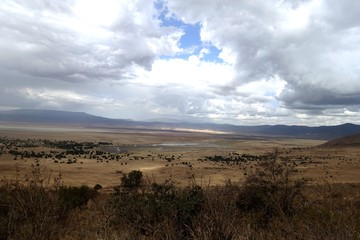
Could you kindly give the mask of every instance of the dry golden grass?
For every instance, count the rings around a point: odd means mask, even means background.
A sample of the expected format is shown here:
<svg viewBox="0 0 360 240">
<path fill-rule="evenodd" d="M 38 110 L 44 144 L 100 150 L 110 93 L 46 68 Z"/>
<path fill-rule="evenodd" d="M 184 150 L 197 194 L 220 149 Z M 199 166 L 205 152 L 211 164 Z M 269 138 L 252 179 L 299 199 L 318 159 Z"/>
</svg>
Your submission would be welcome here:
<svg viewBox="0 0 360 240">
<path fill-rule="evenodd" d="M 85 184 L 91 186 L 98 184 L 110 188 L 119 184 L 119 180 L 123 173 L 127 173 L 133 170 L 141 170 L 148 179 L 160 182 L 170 178 L 180 185 L 185 185 L 194 180 L 202 186 L 213 185 L 223 185 L 225 180 L 242 181 L 247 173 L 253 169 L 253 162 L 241 163 L 240 165 L 228 164 L 222 162 L 198 161 L 199 158 L 216 155 L 227 156 L 231 153 L 259 155 L 271 152 L 276 148 L 279 152 L 280 156 L 294 161 L 297 166 L 298 176 L 307 178 L 319 183 L 328 182 L 344 183 L 349 182 L 359 182 L 360 178 L 358 174 L 360 167 L 360 150 L 356 148 L 321 148 L 315 147 L 325 142 L 320 140 L 279 138 L 271 137 L 251 137 L 237 136 L 230 134 L 219 134 L 196 132 L 157 131 L 140 129 L 139 130 L 114 128 L 92 128 L 48 126 L 18 126 L 14 129 L 2 127 L 0 131 L 0 137 L 6 137 L 16 139 L 48 139 L 52 141 L 65 141 L 70 140 L 78 142 L 90 141 L 95 142 L 105 141 L 117 146 L 125 146 L 132 155 L 117 161 L 110 161 L 85 158 L 84 156 L 76 157 L 77 163 L 72 164 L 56 163 L 50 159 L 20 159 L 14 160 L 13 156 L 6 154 L 0 155 L 0 172 L 2 177 L 13 177 L 15 166 L 21 169 L 28 169 L 31 164 L 37 163 L 53 171 L 54 175 L 61 173 L 67 185 L 78 185 Z M 37 147 L 33 148 L 21 148 L 21 150 L 35 151 L 50 151 L 46 148 Z M 159 155 L 166 156 L 174 155 L 175 159 L 170 162 L 158 157 Z M 135 155 L 140 160 L 134 160 Z"/>
<path fill-rule="evenodd" d="M 80 139 L 80 134 L 71 132 L 52 136 L 52 140 L 66 140 L 71 139 L 81 141 L 109 141 L 117 145 L 125 144 L 127 150 L 133 154 L 118 160 L 92 159 L 77 156 L 77 162 L 72 164 L 56 163 L 51 159 L 14 159 L 8 152 L 0 155 L 1 175 L 9 177 L 21 177 L 20 181 L 0 181 L 0 239 L 94 239 L 145 239 L 149 240 L 164 239 L 234 240 L 239 239 L 330 239 L 335 240 L 360 239 L 360 185 L 357 173 L 359 166 L 359 150 L 350 148 L 328 149 L 313 147 L 319 143 L 312 140 L 278 139 L 273 138 L 230 140 L 224 135 L 195 134 L 170 132 L 152 133 L 141 132 L 136 146 L 128 146 L 137 131 L 127 132 L 121 132 L 121 138 L 113 138 L 117 133 L 85 132 Z M 251 161 L 237 165 L 225 162 L 197 161 L 200 157 L 219 155 L 224 157 L 233 156 L 234 152 L 240 154 L 245 153 L 255 155 L 273 152 L 269 161 Z M 122 174 L 138 168 L 145 176 L 138 187 L 128 191 L 123 184 L 114 195 L 106 193 L 115 185 L 119 185 Z M 65 185 L 89 185 L 87 192 L 79 191 L 83 187 L 73 187 L 63 186 L 58 178 L 54 184 L 50 181 L 60 173 Z M 19 150 L 49 151 L 48 147 L 24 147 L 18 146 Z M 97 182 L 108 188 L 96 194 L 92 188 Z M 151 145 L 162 143 L 179 143 L 179 139 L 184 143 L 193 143 L 182 146 Z M 44 139 L 49 133 L 37 133 L 31 138 Z M 15 172 L 15 164 L 29 174 Z M 16 132 L 15 136 L 25 136 L 28 132 Z M 85 207 L 82 197 L 90 199 Z M 169 162 L 162 156 L 171 157 L 175 158 Z M 304 177 L 312 180 L 305 185 Z M 169 177 L 176 182 L 165 182 Z M 39 164 L 39 167 L 29 167 L 33 164 Z M 76 189 L 67 192 L 62 189 Z M 201 141 L 202 145 L 192 145 Z M 9 138 L 11 132 L 5 132 Z"/>
</svg>

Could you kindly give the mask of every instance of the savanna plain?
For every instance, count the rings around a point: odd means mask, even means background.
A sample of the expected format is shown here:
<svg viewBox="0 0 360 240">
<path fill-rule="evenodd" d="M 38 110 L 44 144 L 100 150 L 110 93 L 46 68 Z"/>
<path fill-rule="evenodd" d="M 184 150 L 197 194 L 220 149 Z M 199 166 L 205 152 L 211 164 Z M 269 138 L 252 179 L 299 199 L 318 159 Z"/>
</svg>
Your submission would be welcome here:
<svg viewBox="0 0 360 240">
<path fill-rule="evenodd" d="M 132 128 L 35 125 L 2 124 L 0 128 L 0 239 L 300 239 L 360 239 L 360 144 L 328 144 L 323 140 L 287 138 L 278 136 L 248 136 L 239 134 L 211 131 Z"/>
</svg>

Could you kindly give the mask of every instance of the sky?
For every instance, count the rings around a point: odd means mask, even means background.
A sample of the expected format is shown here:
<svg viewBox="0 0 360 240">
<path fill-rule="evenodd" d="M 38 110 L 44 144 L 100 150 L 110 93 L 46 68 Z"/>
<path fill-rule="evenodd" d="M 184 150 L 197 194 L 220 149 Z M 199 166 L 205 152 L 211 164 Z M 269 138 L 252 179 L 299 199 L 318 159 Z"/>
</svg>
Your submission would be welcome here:
<svg viewBox="0 0 360 240">
<path fill-rule="evenodd" d="M 137 0 L 0 0 L 0 110 L 21 109 L 47 109 L 82 112 L 107 117 L 121 119 L 224 123 L 240 125 L 280 124 L 317 126 L 350 123 L 360 124 L 360 1 L 347 0 Z"/>
</svg>

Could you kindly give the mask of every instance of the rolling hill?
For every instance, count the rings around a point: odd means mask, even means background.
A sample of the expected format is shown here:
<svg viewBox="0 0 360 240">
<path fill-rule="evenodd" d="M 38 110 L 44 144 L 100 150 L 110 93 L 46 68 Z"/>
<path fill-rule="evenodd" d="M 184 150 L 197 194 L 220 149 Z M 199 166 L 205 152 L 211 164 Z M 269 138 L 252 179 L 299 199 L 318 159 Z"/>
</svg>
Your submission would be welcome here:
<svg viewBox="0 0 360 240">
<path fill-rule="evenodd" d="M 82 112 L 72 112 L 52 110 L 44 110 L 22 109 L 18 109 L 20 110 L 0 111 L 0 121 L 4 122 L 25 123 L 53 124 L 80 124 L 84 125 L 95 124 L 114 125 L 115 124 L 127 124 L 132 123 L 132 121 L 124 120 L 118 120 L 101 117 L 92 115 Z"/>
<path fill-rule="evenodd" d="M 360 134 L 353 134 L 355 135 L 351 135 L 331 140 L 319 146 L 324 147 L 360 147 Z"/>
</svg>

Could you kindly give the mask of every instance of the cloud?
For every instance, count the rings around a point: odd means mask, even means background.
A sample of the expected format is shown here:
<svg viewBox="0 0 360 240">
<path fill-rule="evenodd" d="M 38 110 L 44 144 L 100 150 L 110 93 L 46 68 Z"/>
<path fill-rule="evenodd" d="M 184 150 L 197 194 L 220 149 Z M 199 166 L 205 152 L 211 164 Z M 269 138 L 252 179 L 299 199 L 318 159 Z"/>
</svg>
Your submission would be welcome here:
<svg viewBox="0 0 360 240">
<path fill-rule="evenodd" d="M 132 85 L 131 80 L 137 77 L 133 72 L 134 68 L 143 68 L 150 72 L 153 62 L 161 55 L 173 55 L 182 50 L 178 47 L 180 39 L 183 33 L 181 29 L 170 27 L 163 27 L 157 17 L 158 13 L 151 1 L 122 1 L 108 0 L 100 3 L 95 1 L 59 1 L 54 2 L 42 1 L 31 2 L 18 0 L 6 0 L 0 2 L 0 31 L 1 35 L 0 44 L 0 73 L 1 95 L 0 104 L 2 108 L 40 108 L 85 111 L 100 115 L 129 118 L 134 117 L 141 118 L 143 113 L 136 100 L 141 98 L 140 94 L 146 92 L 141 86 Z"/>
<path fill-rule="evenodd" d="M 157 18 L 152 16 L 156 14 L 151 1 L 106 1 L 108 3 L 96 4 L 85 1 L 76 2 L 72 1 L 62 1 L 54 3 L 38 1 L 34 4 L 24 1 L 5 1 L 0 3 L 1 10 L 0 21 L 2 36 L 0 43 L 0 64 L 2 68 L 10 69 L 23 72 L 37 77 L 50 77 L 66 81 L 76 81 L 114 79 L 122 80 L 121 76 L 126 74 L 128 67 L 135 65 L 150 69 L 155 58 L 160 54 L 175 51 L 177 39 L 181 37 L 177 29 L 167 28 L 161 28 Z M 110 24 L 95 24 L 108 19 L 107 12 L 100 12 L 109 10 L 113 6 L 112 14 L 115 20 Z M 93 17 L 97 22 L 90 21 Z"/>
<path fill-rule="evenodd" d="M 233 93 L 234 88 L 248 83 L 272 78 L 276 76 L 282 79 L 287 83 L 278 98 L 285 108 L 301 109 L 320 106 L 324 108 L 351 105 L 359 105 L 360 85 L 359 77 L 360 69 L 356 63 L 360 61 L 360 55 L 358 43 L 360 39 L 360 30 L 359 25 L 360 7 L 354 6 L 352 1 L 311 0 L 303 1 L 225 1 L 207 0 L 194 2 L 195 1 L 169 1 L 169 9 L 182 18 L 185 22 L 194 23 L 201 22 L 201 40 L 210 42 L 227 54 L 231 53 L 236 68 L 236 80 L 230 88 Z"/>
<path fill-rule="evenodd" d="M 330 0 L 272 0 L 266 1 L 198 0 L 166 1 L 116 0 L 96 1 L 80 0 L 48 1 L 2 0 L 0 4 L 0 86 L 0 108 L 47 108 L 80 111 L 117 118 L 132 118 L 137 120 L 171 118 L 183 120 L 243 124 L 275 124 L 279 123 L 320 125 L 324 123 L 359 122 L 360 92 L 360 46 L 359 3 L 349 0 L 340 1 Z"/>
</svg>

